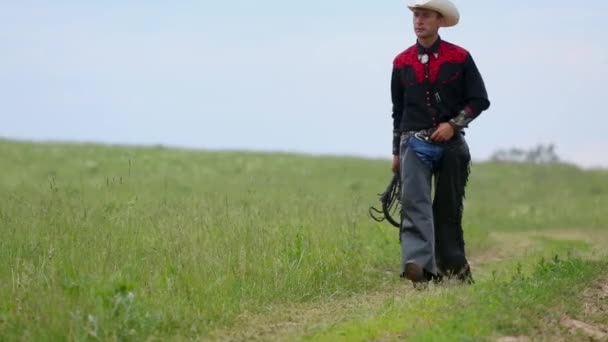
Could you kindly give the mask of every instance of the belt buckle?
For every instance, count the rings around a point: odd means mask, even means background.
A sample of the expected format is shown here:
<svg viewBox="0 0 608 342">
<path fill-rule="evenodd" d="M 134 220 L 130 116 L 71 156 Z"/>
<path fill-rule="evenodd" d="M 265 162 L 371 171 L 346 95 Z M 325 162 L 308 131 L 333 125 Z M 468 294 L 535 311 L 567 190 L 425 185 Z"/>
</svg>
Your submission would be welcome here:
<svg viewBox="0 0 608 342">
<path fill-rule="evenodd" d="M 423 141 L 428 142 L 430 141 L 430 136 L 428 133 L 428 131 L 424 130 L 426 131 L 421 131 L 414 133 L 414 137 L 418 139 Z"/>
</svg>

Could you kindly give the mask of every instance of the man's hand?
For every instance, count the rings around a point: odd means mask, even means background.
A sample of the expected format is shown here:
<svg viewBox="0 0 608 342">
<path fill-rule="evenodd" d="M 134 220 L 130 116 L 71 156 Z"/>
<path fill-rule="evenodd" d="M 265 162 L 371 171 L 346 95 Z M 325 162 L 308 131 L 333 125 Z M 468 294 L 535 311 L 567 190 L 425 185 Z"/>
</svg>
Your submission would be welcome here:
<svg viewBox="0 0 608 342">
<path fill-rule="evenodd" d="M 443 123 L 441 123 L 431 136 L 431 140 L 437 142 L 443 142 L 447 141 L 453 137 L 455 133 L 453 126 L 446 122 Z"/>
<path fill-rule="evenodd" d="M 393 155 L 392 168 L 393 173 L 398 173 L 399 171 L 400 162 L 399 155 Z"/>
</svg>

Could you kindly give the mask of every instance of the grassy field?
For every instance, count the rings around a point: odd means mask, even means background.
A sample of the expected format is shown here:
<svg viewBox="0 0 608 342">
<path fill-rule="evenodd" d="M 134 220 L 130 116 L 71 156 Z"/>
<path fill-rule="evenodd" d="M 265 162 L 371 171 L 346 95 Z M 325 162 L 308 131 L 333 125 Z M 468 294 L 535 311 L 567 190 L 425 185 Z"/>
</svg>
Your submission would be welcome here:
<svg viewBox="0 0 608 342">
<path fill-rule="evenodd" d="M 397 278 L 400 263 L 397 230 L 387 224 L 373 222 L 366 213 L 390 178 L 389 161 L 276 154 L 190 151 L 173 149 L 25 143 L 0 140 L 0 230 L 0 340 L 88 340 L 295 339 L 329 340 L 386 339 L 497 338 L 504 335 L 541 334 L 546 311 L 583 315 L 580 292 L 608 274 L 604 251 L 607 238 L 608 171 L 585 171 L 565 165 L 473 164 L 465 211 L 465 231 L 468 249 L 478 281 L 473 287 L 445 286 L 418 293 Z M 608 324 L 608 320 L 596 315 L 597 324 Z"/>
</svg>

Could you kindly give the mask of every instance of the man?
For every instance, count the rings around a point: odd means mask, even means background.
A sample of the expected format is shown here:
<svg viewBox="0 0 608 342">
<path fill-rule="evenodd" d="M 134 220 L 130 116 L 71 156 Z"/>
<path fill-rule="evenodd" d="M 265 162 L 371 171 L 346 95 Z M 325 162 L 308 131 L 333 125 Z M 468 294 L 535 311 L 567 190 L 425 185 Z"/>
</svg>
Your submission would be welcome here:
<svg viewBox="0 0 608 342">
<path fill-rule="evenodd" d="M 403 266 L 402 276 L 410 280 L 415 284 L 452 277 L 466 283 L 472 283 L 473 279 L 465 254 L 462 224 L 463 200 L 469 172 L 470 156 L 468 146 L 464 138 L 464 129 L 490 105 L 483 80 L 470 53 L 461 47 L 442 40 L 438 28 L 455 26 L 459 21 L 459 11 L 449 0 L 419 0 L 408 6 L 413 14 L 414 31 L 417 37 L 416 43 L 397 56 L 394 61 L 391 80 L 393 131 L 393 172 L 400 172 L 402 183 L 402 206 L 400 234 Z M 434 176 L 435 194 L 432 200 L 432 180 Z"/>
</svg>

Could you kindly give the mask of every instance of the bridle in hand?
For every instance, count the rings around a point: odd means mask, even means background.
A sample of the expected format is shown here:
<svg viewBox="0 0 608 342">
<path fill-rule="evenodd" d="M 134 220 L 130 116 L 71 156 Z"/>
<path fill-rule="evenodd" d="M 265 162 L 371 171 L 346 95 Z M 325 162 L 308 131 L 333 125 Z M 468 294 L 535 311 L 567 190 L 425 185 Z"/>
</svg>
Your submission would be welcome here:
<svg viewBox="0 0 608 342">
<path fill-rule="evenodd" d="M 379 194 L 381 205 L 381 210 L 374 207 L 370 207 L 369 212 L 370 216 L 377 222 L 387 221 L 394 226 L 398 228 L 400 227 L 401 217 L 401 203 L 400 199 L 401 189 L 401 181 L 399 173 L 395 173 L 392 178 L 389 184 L 383 193 Z"/>
</svg>

